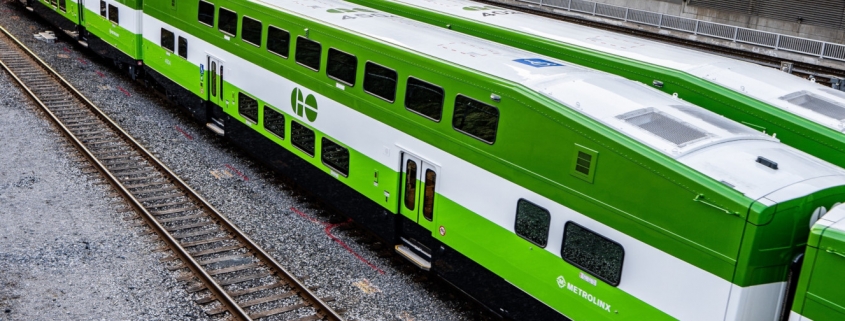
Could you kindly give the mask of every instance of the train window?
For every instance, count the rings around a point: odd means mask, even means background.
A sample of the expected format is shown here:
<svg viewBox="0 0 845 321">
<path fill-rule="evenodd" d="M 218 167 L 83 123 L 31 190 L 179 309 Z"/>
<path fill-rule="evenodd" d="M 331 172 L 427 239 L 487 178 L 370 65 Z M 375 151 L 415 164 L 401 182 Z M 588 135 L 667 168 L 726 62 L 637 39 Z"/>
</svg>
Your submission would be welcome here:
<svg viewBox="0 0 845 321">
<path fill-rule="evenodd" d="M 103 17 L 107 17 L 107 6 L 106 2 L 101 0 L 100 3 L 100 15 Z"/>
<path fill-rule="evenodd" d="M 263 27 L 261 22 L 245 16 L 242 19 L 242 26 L 243 30 L 242 35 L 242 40 L 249 43 L 260 47 L 262 35 Z"/>
<path fill-rule="evenodd" d="M 264 124 L 264 128 L 273 134 L 282 139 L 284 139 L 285 135 L 285 117 L 282 113 L 278 112 L 269 106 L 265 105 L 264 110 L 264 116 L 263 120 Z"/>
<path fill-rule="evenodd" d="M 119 10 L 116 6 L 109 4 L 108 7 L 108 19 L 114 23 L 119 25 Z"/>
<path fill-rule="evenodd" d="M 201 23 L 206 25 L 210 27 L 214 27 L 214 4 L 204 1 L 199 1 L 198 12 L 198 21 Z"/>
<path fill-rule="evenodd" d="M 57 0 L 50 0 L 49 3 L 53 5 L 51 6 L 55 6 L 53 7 L 57 6 Z"/>
<path fill-rule="evenodd" d="M 499 116 L 499 110 L 494 107 L 466 97 L 462 95 L 458 95 L 455 102 L 455 109 L 452 123 L 454 129 L 488 143 L 493 144 L 496 139 Z"/>
<path fill-rule="evenodd" d="M 254 123 L 257 123 L 258 115 L 258 102 L 253 98 L 246 95 L 242 93 L 238 93 L 238 110 L 241 115 L 248 120 Z"/>
<path fill-rule="evenodd" d="M 180 36 L 179 38 L 178 36 L 178 52 L 179 56 L 180 56 L 187 59 L 188 57 L 188 43 L 187 39 Z"/>
<path fill-rule="evenodd" d="M 273 26 L 269 26 L 268 28 L 267 45 L 267 50 L 285 58 L 287 58 L 289 54 L 289 50 L 290 34 L 286 31 Z"/>
<path fill-rule="evenodd" d="M 59 9 L 64 12 L 67 12 L 66 7 L 66 0 L 59 0 L 58 3 Z"/>
<path fill-rule="evenodd" d="M 415 205 L 417 193 L 416 194 L 417 178 L 417 163 L 413 160 L 409 159 L 406 163 L 406 167 L 405 172 L 406 175 L 405 180 L 405 185 L 404 204 L 407 209 L 411 210 L 415 210 Z"/>
<path fill-rule="evenodd" d="M 174 41 L 175 43 L 174 33 L 170 31 L 163 28 L 161 30 L 161 46 L 167 50 L 171 52 L 174 52 Z"/>
<path fill-rule="evenodd" d="M 343 52 L 333 48 L 328 49 L 327 62 L 327 75 L 331 78 L 335 79 L 350 86 L 354 86 L 356 77 L 357 65 L 357 58 L 353 55 Z"/>
<path fill-rule="evenodd" d="M 436 172 L 431 169 L 426 169 L 425 176 L 425 182 L 423 193 L 423 215 L 425 219 L 429 221 L 433 221 L 433 211 L 435 191 L 436 176 Z"/>
<path fill-rule="evenodd" d="M 317 42 L 298 36 L 296 44 L 295 58 L 296 62 L 315 71 L 320 71 L 321 49 L 321 44 Z"/>
<path fill-rule="evenodd" d="M 409 110 L 431 119 L 439 122 L 441 118 L 444 99 L 444 91 L 442 88 L 411 77 L 408 80 L 405 99 L 405 107 Z"/>
<path fill-rule="evenodd" d="M 365 66 L 365 72 L 363 88 L 368 93 L 386 100 L 389 102 L 393 102 L 395 98 L 397 79 L 397 75 L 396 71 L 368 61 Z"/>
<path fill-rule="evenodd" d="M 616 287 L 620 283 L 624 256 L 624 250 L 621 245 L 579 225 L 573 222 L 567 222 L 565 226 L 563 242 L 561 252 L 561 257 L 567 262 L 574 265 L 587 272 Z"/>
<path fill-rule="evenodd" d="M 345 176 L 348 176 L 349 172 L 350 154 L 348 149 L 324 137 L 322 138 L 321 153 L 321 159 L 324 164 Z"/>
<path fill-rule="evenodd" d="M 238 27 L 237 14 L 234 12 L 227 9 L 220 7 L 218 14 L 218 29 L 222 32 L 227 34 L 233 37 L 237 36 Z"/>
<path fill-rule="evenodd" d="M 314 157 L 315 145 L 315 135 L 314 131 L 310 129 L 296 121 L 291 121 L 291 143 L 296 147 L 304 152 L 310 156 Z"/>
<path fill-rule="evenodd" d="M 546 247 L 548 239 L 550 224 L 550 215 L 549 211 L 526 200 L 520 199 L 517 204 L 515 223 L 515 230 L 516 234 L 531 242 L 541 247 Z"/>
</svg>

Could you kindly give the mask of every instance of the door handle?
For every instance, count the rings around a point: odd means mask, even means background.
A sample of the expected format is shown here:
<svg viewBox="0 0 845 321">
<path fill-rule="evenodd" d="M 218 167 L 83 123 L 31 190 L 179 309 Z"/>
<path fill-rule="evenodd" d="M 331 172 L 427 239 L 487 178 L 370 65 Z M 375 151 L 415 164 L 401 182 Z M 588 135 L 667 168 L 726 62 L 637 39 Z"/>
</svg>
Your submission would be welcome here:
<svg viewBox="0 0 845 321">
<path fill-rule="evenodd" d="M 845 258 L 845 253 L 839 252 L 837 251 L 832 248 L 828 248 L 827 247 L 826 252 L 832 254 Z"/>
</svg>

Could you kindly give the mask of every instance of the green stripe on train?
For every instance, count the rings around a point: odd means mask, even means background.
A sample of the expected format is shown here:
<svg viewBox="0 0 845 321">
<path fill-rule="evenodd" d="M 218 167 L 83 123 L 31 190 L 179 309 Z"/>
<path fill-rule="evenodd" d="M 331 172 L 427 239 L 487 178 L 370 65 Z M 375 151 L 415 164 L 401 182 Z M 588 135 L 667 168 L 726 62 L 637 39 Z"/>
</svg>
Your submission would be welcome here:
<svg viewBox="0 0 845 321">
<path fill-rule="evenodd" d="M 143 60 L 143 52 L 141 46 L 142 34 L 136 34 L 117 24 L 94 12 L 85 7 L 84 22 L 84 27 L 92 34 L 113 46 L 130 57 L 137 60 Z M 134 14 L 139 12 L 133 11 Z"/>
</svg>

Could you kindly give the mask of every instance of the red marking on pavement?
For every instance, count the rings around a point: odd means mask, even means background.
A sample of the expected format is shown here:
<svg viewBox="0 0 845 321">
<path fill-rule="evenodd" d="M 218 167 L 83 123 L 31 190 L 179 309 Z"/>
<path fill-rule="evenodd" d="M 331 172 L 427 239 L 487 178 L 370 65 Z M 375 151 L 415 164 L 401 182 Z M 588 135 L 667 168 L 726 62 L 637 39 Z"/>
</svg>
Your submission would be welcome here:
<svg viewBox="0 0 845 321">
<path fill-rule="evenodd" d="M 290 209 L 300 216 L 314 223 L 320 224 L 324 226 L 324 231 L 327 235 L 330 238 L 356 257 L 356 258 L 369 266 L 380 274 L 384 274 L 385 272 L 367 260 L 356 252 L 343 241 L 339 239 L 339 238 L 332 234 L 331 230 L 339 226 L 351 223 L 352 221 L 351 219 L 347 219 L 347 221 L 341 223 L 331 224 L 327 222 L 322 222 L 300 211 L 294 207 Z"/>
<path fill-rule="evenodd" d="M 175 126 L 175 129 L 181 133 L 187 138 L 190 140 L 193 140 L 193 137 L 178 126 Z"/>
<path fill-rule="evenodd" d="M 77 58 L 78 61 L 84 65 L 87 65 L 87 62 L 84 60 L 80 58 Z"/>
<path fill-rule="evenodd" d="M 95 69 L 95 73 L 97 73 L 99 77 L 103 78 L 104 76 L 104 74 L 99 71 L 96 71 Z"/>
<path fill-rule="evenodd" d="M 70 52 L 70 51 L 67 47 L 63 47 L 63 50 L 66 52 Z"/>
<path fill-rule="evenodd" d="M 116 87 L 127 96 L 130 97 L 131 97 L 131 94 L 126 90 L 120 86 Z"/>
<path fill-rule="evenodd" d="M 225 166 L 236 173 L 238 175 L 244 179 L 244 181 L 248 181 L 249 180 L 247 176 L 246 176 L 242 173 L 236 169 L 232 166 L 228 164 L 225 165 Z"/>
</svg>

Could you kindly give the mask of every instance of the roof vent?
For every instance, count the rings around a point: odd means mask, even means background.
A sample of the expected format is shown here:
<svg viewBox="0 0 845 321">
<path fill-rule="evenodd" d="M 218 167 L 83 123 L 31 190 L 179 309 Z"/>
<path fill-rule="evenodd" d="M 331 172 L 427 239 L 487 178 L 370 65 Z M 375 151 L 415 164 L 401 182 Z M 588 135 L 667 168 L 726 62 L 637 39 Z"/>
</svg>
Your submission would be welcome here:
<svg viewBox="0 0 845 321">
<path fill-rule="evenodd" d="M 812 94 L 806 91 L 799 91 L 779 98 L 780 99 L 823 115 L 838 120 L 845 120 L 845 106 L 842 105 Z"/>
<path fill-rule="evenodd" d="M 760 156 L 756 159 L 756 162 L 775 170 L 778 170 L 778 164 L 775 162 L 764 157 Z"/>
<path fill-rule="evenodd" d="M 691 125 L 680 121 L 669 115 L 651 108 L 645 108 L 617 116 L 617 118 L 643 129 L 661 138 L 678 145 L 679 147 L 704 138 L 709 136 L 706 132 Z"/>
</svg>

